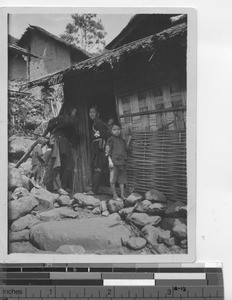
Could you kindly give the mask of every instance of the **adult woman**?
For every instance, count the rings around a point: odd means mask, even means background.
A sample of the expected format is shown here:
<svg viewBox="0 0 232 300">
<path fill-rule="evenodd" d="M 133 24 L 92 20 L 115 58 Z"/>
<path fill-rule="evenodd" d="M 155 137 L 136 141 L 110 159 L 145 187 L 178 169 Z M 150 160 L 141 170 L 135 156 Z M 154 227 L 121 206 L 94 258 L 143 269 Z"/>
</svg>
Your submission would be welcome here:
<svg viewBox="0 0 232 300">
<path fill-rule="evenodd" d="M 99 117 L 99 112 L 96 106 L 94 106 L 90 108 L 89 114 L 91 121 L 92 119 L 92 124 L 90 137 L 91 145 L 91 158 L 92 180 L 92 190 L 87 193 L 87 194 L 92 195 L 97 194 L 100 186 L 103 169 L 106 164 L 107 164 L 107 160 L 105 154 L 105 148 L 106 140 L 110 137 L 110 133 L 108 127 Z"/>
<path fill-rule="evenodd" d="M 50 138 L 52 146 L 51 157 L 51 164 L 50 168 L 51 174 L 51 180 L 50 184 L 49 189 L 60 194 L 68 194 L 66 190 L 71 190 L 72 186 L 72 169 L 73 165 L 71 149 L 70 140 L 71 135 L 74 135 L 76 130 L 74 121 L 75 121 L 76 110 L 75 108 L 71 110 L 71 112 L 67 109 L 63 114 L 56 117 L 49 121 L 48 126 L 46 133 L 50 132 L 51 138 Z"/>
</svg>

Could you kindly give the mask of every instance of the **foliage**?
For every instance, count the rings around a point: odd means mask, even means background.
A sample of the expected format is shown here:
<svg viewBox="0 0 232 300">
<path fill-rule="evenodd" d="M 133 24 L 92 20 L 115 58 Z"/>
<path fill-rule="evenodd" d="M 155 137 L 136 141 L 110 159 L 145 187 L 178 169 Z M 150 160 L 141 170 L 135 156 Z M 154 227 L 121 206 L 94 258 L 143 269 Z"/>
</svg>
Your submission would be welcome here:
<svg viewBox="0 0 232 300">
<path fill-rule="evenodd" d="M 22 136 L 31 136 L 34 138 L 38 135 L 42 135 L 47 125 L 48 120 L 58 115 L 58 108 L 62 107 L 63 99 L 63 90 L 62 85 L 57 86 L 50 88 L 47 92 L 45 97 L 43 92 L 43 98 L 37 96 L 32 90 L 27 93 L 11 92 L 8 98 L 8 133 L 9 137 L 13 135 Z"/>
<path fill-rule="evenodd" d="M 90 52 L 97 51 L 101 50 L 105 44 L 105 40 L 106 32 L 104 31 L 104 27 L 101 20 L 97 19 L 97 14 L 72 14 L 72 23 L 68 23 L 65 30 L 64 34 L 60 35 L 60 37 L 70 43 L 80 47 L 85 50 Z"/>
<path fill-rule="evenodd" d="M 20 136 L 27 136 L 29 132 L 35 129 L 41 123 L 44 118 L 43 111 L 43 106 L 41 101 L 35 99 L 34 96 L 25 94 L 11 94 L 8 99 L 8 132 L 9 136 L 15 135 Z M 34 126 L 32 125 L 34 122 Z"/>
</svg>

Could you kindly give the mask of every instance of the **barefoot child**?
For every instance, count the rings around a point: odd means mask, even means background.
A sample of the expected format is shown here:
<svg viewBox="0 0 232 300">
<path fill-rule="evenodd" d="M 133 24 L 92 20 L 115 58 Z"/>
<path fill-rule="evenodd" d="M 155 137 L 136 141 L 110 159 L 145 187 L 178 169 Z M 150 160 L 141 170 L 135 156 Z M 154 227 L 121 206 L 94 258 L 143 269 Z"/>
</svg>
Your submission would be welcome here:
<svg viewBox="0 0 232 300">
<path fill-rule="evenodd" d="M 43 175 L 43 163 L 44 163 L 42 147 L 46 144 L 47 140 L 45 139 L 40 138 L 38 141 L 38 143 L 33 150 L 32 155 L 32 169 L 30 177 L 31 179 L 33 176 L 35 188 L 36 187 L 39 188 L 40 186 Z"/>
<path fill-rule="evenodd" d="M 115 184 L 118 182 L 120 187 L 121 197 L 124 201 L 126 198 L 125 194 L 126 172 L 126 168 L 127 152 L 129 149 L 129 145 L 131 140 L 130 136 L 126 145 L 125 140 L 121 136 L 121 126 L 117 123 L 112 124 L 111 132 L 112 136 L 107 140 L 105 153 L 108 158 L 110 173 L 110 182 L 114 200 L 119 200 L 118 196 L 116 192 Z"/>
</svg>

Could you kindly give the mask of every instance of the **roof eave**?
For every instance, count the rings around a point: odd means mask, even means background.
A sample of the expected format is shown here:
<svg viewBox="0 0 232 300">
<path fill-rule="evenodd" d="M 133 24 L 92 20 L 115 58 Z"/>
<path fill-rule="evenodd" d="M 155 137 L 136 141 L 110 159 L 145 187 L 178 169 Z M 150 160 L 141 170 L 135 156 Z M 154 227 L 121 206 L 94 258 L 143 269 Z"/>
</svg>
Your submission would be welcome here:
<svg viewBox="0 0 232 300">
<path fill-rule="evenodd" d="M 182 23 L 167 29 L 157 34 L 149 36 L 145 38 L 135 41 L 112 50 L 106 53 L 93 58 L 90 58 L 84 61 L 78 63 L 65 70 L 56 73 L 34 81 L 27 84 L 29 88 L 34 86 L 48 84 L 46 85 L 51 85 L 60 83 L 72 73 L 79 72 L 86 72 L 100 67 L 103 63 L 108 62 L 112 67 L 112 61 L 117 64 L 117 57 L 121 57 L 123 55 L 130 55 L 140 51 L 147 51 L 151 52 L 154 47 L 156 47 L 156 43 L 161 43 L 171 39 L 172 38 L 179 37 L 186 34 L 187 30 L 187 23 Z"/>
</svg>

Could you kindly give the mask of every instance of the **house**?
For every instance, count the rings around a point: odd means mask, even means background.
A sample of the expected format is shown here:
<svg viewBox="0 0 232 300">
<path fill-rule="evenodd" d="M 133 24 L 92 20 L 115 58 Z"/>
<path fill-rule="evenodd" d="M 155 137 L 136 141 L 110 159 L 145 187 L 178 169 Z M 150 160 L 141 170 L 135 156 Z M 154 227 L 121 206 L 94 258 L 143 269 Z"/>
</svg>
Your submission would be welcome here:
<svg viewBox="0 0 232 300">
<path fill-rule="evenodd" d="M 169 200 L 176 200 L 187 201 L 186 145 L 186 63 L 187 41 L 187 19 L 185 15 L 181 20 L 158 32 L 120 46 L 109 51 L 102 55 L 88 59 L 73 66 L 66 70 L 29 83 L 27 87 L 52 85 L 62 82 L 64 83 L 64 95 L 65 99 L 64 106 L 76 107 L 79 113 L 78 117 L 81 136 L 79 141 L 77 162 L 78 168 L 75 180 L 75 191 L 84 191 L 85 187 L 91 184 L 89 145 L 89 124 L 88 111 L 90 106 L 94 104 L 100 108 L 101 118 L 106 121 L 109 113 L 115 113 L 121 123 L 124 135 L 133 134 L 132 150 L 128 164 L 128 187 L 136 191 L 145 192 L 152 187 L 165 193 Z"/>
<path fill-rule="evenodd" d="M 27 59 L 30 55 L 30 53 L 25 49 L 17 45 L 18 40 L 12 36 L 8 35 L 8 79 L 11 81 L 21 81 L 26 79 L 27 77 Z"/>
<path fill-rule="evenodd" d="M 68 43 L 60 38 L 37 26 L 30 25 L 19 40 L 17 44 L 20 47 L 24 48 L 29 53 L 34 55 L 29 57 L 27 75 L 27 79 L 30 81 L 67 68 L 74 64 L 89 58 L 90 54 L 83 50 L 75 46 Z"/>
</svg>

